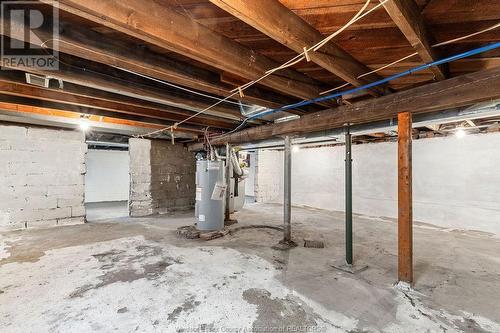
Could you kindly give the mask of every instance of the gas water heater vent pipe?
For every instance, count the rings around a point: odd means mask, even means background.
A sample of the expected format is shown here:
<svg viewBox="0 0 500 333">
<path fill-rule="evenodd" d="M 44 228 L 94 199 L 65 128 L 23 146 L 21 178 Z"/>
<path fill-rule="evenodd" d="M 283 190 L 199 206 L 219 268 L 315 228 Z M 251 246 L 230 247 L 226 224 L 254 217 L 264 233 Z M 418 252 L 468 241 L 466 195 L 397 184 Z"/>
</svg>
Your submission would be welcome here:
<svg viewBox="0 0 500 333">
<path fill-rule="evenodd" d="M 233 170 L 236 175 L 241 179 L 243 179 L 247 178 L 249 173 L 248 170 L 243 170 L 240 165 L 235 152 L 233 148 L 231 151 L 231 156 L 230 156 L 233 167 Z"/>
</svg>

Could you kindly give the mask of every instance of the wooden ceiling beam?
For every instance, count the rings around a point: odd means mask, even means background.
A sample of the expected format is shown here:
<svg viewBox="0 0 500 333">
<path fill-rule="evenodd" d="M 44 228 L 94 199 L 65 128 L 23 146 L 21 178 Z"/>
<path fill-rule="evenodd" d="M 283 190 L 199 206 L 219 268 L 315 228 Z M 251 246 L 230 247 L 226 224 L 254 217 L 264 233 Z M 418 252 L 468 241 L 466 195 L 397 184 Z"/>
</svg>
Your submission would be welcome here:
<svg viewBox="0 0 500 333">
<path fill-rule="evenodd" d="M 154 109 L 123 103 L 118 100 L 108 99 L 100 99 L 80 94 L 71 93 L 64 90 L 43 88 L 17 82 L 4 77 L 3 73 L 0 73 L 0 94 L 14 96 L 29 98 L 90 108 L 94 108 L 123 114 L 127 114 L 147 117 L 175 122 L 181 121 L 187 117 L 186 112 L 180 112 L 176 110 L 160 109 Z M 234 128 L 236 124 L 219 120 L 212 117 L 202 116 L 197 116 L 186 123 L 201 126 L 209 126 L 213 128 L 228 129 Z"/>
<path fill-rule="evenodd" d="M 170 121 L 150 118 L 137 115 L 121 114 L 94 108 L 71 105 L 45 101 L 21 97 L 4 95 L 0 94 L 0 111 L 21 112 L 23 113 L 44 114 L 48 116 L 57 116 L 62 112 L 67 114 L 72 113 L 74 118 L 80 118 L 82 114 L 89 116 L 103 117 L 103 119 L 108 117 L 120 120 L 124 123 L 130 121 L 153 125 L 155 129 L 160 129 L 175 124 Z M 184 132 L 201 134 L 205 132 L 205 127 L 185 124 L 178 127 L 178 132 Z"/>
<path fill-rule="evenodd" d="M 382 4 L 391 18 L 405 36 L 411 45 L 416 51 L 420 57 L 426 64 L 437 60 L 440 58 L 437 51 L 432 48 L 432 46 L 435 42 L 434 38 L 426 26 L 419 8 L 414 0 L 390 0 Z M 439 66 L 434 66 L 430 68 L 437 80 L 442 80 L 446 79 L 447 73 L 447 65 L 441 65 Z"/>
<path fill-rule="evenodd" d="M 62 0 L 58 2 L 60 9 L 154 45 L 186 56 L 219 69 L 251 80 L 259 78 L 267 71 L 280 65 L 276 62 L 224 36 L 217 33 L 186 16 L 178 13 L 170 7 L 151 0 L 130 0 L 126 1 L 112 0 Z M 318 82 L 294 70 L 286 69 L 259 82 L 281 93 L 306 99 L 317 97 L 322 89 Z M 41 0 L 41 2 L 52 3 L 51 0 Z"/>
<path fill-rule="evenodd" d="M 80 119 L 80 114 L 70 111 L 61 110 L 52 108 L 42 107 L 0 101 L 0 111 L 5 111 L 14 113 L 55 117 L 61 117 L 71 119 Z M 117 125 L 126 125 L 130 126 L 152 128 L 152 130 L 159 129 L 166 125 L 156 124 L 152 124 L 147 122 L 137 121 L 120 118 L 93 116 L 91 117 L 99 117 L 94 121 L 99 121 L 105 123 Z"/>
<path fill-rule="evenodd" d="M 308 133 L 324 131 L 343 127 L 347 124 L 362 124 L 396 117 L 399 112 L 410 112 L 414 114 L 435 112 L 442 110 L 471 105 L 482 102 L 495 100 L 500 98 L 500 67 L 468 74 L 442 81 L 429 84 L 409 90 L 388 95 L 375 99 L 353 103 L 352 105 L 340 106 L 334 110 L 326 110 L 303 116 L 299 119 L 277 124 L 259 126 L 241 131 L 223 137 L 211 139 L 211 145 L 218 145 L 228 143 L 239 144 L 249 142 L 254 142 L 284 135 L 303 135 Z M 194 150 L 203 148 L 199 143 L 190 148 Z"/>
<path fill-rule="evenodd" d="M 132 72 L 201 91 L 218 96 L 227 96 L 235 86 L 223 83 L 219 74 L 181 61 L 173 60 L 165 56 L 152 51 L 145 47 L 117 39 L 106 38 L 106 43 L 101 42 L 106 37 L 97 32 L 89 30 L 82 31 L 70 26 L 65 26 L 64 30 L 60 32 L 57 49 L 63 53 L 94 61 L 106 65 L 121 68 Z M 266 107 L 273 108 L 286 104 L 297 102 L 299 100 L 254 86 L 246 90 L 244 99 L 237 96 L 232 100 L 240 100 L 244 102 Z M 50 32 L 38 29 L 33 32 L 44 42 L 44 46 L 51 48 L 54 44 Z"/>
<path fill-rule="evenodd" d="M 74 63 L 72 59 L 65 57 L 63 61 L 59 63 L 59 70 L 56 71 L 17 66 L 15 69 L 20 70 L 40 75 L 53 77 L 71 83 L 126 96 L 168 106 L 174 107 L 191 111 L 188 115 L 201 110 L 212 104 L 212 101 L 205 101 L 185 93 L 167 89 L 163 89 L 150 85 L 146 84 L 147 82 L 130 74 L 115 70 L 107 73 L 101 72 L 102 69 L 96 68 L 93 71 L 90 63 Z M 236 105 L 232 106 L 221 104 L 206 112 L 205 114 L 235 120 L 241 120 L 242 116 L 240 111 Z"/>
<path fill-rule="evenodd" d="M 317 30 L 288 8 L 277 0 L 210 0 L 212 3 L 248 24 L 273 39 L 298 53 L 302 53 L 305 47 L 310 47 L 323 40 L 324 36 Z M 358 61 L 348 53 L 334 43 L 330 41 L 317 52 L 308 52 L 311 61 L 344 80 L 356 86 L 360 86 L 380 78 L 375 74 L 362 78 L 358 78 L 361 74 L 368 73 L 370 69 Z M 371 89 L 371 93 L 377 96 L 382 94 L 383 90 L 379 88 Z"/>
</svg>

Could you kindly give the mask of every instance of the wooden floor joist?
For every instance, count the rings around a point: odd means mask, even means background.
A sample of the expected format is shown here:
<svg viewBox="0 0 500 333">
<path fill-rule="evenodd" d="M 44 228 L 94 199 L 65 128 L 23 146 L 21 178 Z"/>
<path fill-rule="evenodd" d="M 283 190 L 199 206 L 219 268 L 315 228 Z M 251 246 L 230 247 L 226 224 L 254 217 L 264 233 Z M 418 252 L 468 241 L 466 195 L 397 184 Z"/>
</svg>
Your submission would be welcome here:
<svg viewBox="0 0 500 333">
<path fill-rule="evenodd" d="M 259 78 L 267 71 L 280 65 L 280 64 L 200 24 L 187 16 L 178 13 L 173 9 L 156 1 L 130 0 L 126 2 L 115 0 L 61 0 L 59 4 L 59 9 L 97 23 L 166 50 L 170 50 L 206 64 L 251 80 Z M 272 75 L 261 81 L 261 84 L 287 94 L 301 98 L 310 98 L 318 96 L 322 88 L 318 86 L 318 82 L 303 74 L 291 69 L 280 70 L 279 75 Z M 49 0 L 41 0 L 41 2 L 53 3 Z"/>
<path fill-rule="evenodd" d="M 214 102 L 207 100 L 187 95 L 178 91 L 163 89 L 141 83 L 142 80 L 117 70 L 115 73 L 110 74 L 97 71 L 88 70 L 77 66 L 71 66 L 61 63 L 59 71 L 54 71 L 32 68 L 25 68 L 27 72 L 45 76 L 50 76 L 68 82 L 79 85 L 109 92 L 164 105 L 189 110 L 195 112 L 199 111 L 211 105 Z M 241 113 L 236 105 L 220 104 L 205 113 L 230 119 L 237 120 L 241 118 Z M 70 62 L 66 59 L 64 59 L 65 64 Z M 125 79 L 126 76 L 130 81 Z"/>
<path fill-rule="evenodd" d="M 15 100 L 10 99 L 5 100 L 0 94 L 0 111 L 8 112 L 14 115 L 38 115 L 52 117 L 57 117 L 69 119 L 81 119 L 81 113 L 85 113 L 88 119 L 93 122 L 100 123 L 105 123 L 119 125 L 125 125 L 137 127 L 149 128 L 151 131 L 161 129 L 171 124 L 150 118 L 145 118 L 137 116 L 128 115 L 125 117 L 116 117 L 116 113 L 88 108 L 77 108 L 73 106 L 67 107 L 54 103 L 32 103 L 35 104 L 50 104 L 48 105 L 33 105 Z M 189 133 L 197 135 L 204 133 L 204 129 L 190 126 L 182 126 L 178 127 L 178 132 Z"/>
<path fill-rule="evenodd" d="M 410 112 L 398 113 L 398 280 L 402 282 L 413 283 L 413 235 L 412 231 L 413 225 L 412 202 L 412 116 Z"/>
<path fill-rule="evenodd" d="M 171 121 L 175 122 L 183 120 L 190 114 L 186 111 L 178 109 L 165 107 L 163 108 L 151 108 L 122 102 L 117 98 L 111 94 L 107 99 L 97 98 L 80 94 L 73 93 L 62 90 L 48 89 L 20 83 L 4 80 L 0 75 L 0 96 L 5 95 L 36 99 L 52 102 L 92 108 L 115 112 L 119 114 L 127 114 Z M 229 129 L 234 127 L 234 123 L 225 121 L 212 117 L 200 115 L 187 122 L 189 124 L 204 126 L 210 126 L 213 128 L 218 128 Z"/>
<path fill-rule="evenodd" d="M 218 74 L 182 61 L 175 61 L 167 57 L 135 44 L 117 39 L 107 39 L 105 44 L 101 42 L 106 36 L 92 30 L 80 31 L 74 27 L 69 27 L 60 32 L 57 42 L 53 40 L 52 33 L 38 28 L 33 32 L 40 38 L 30 41 L 40 46 L 51 49 L 56 45 L 59 52 L 100 63 L 106 65 L 121 68 L 136 73 L 165 81 L 218 96 L 227 96 L 233 86 L 223 82 Z M 246 90 L 242 102 L 273 108 L 285 103 L 292 103 L 296 100 L 287 96 L 255 86 Z M 5 34 L 9 29 L 4 29 Z"/>
<path fill-rule="evenodd" d="M 214 4 L 275 40 L 298 53 L 302 53 L 304 49 L 312 46 L 326 38 L 321 33 L 295 13 L 277 0 L 254 0 L 250 1 L 242 0 L 209 0 Z M 319 52 L 312 51 L 307 53 L 307 58 L 313 62 L 344 80 L 356 86 L 365 84 L 371 80 L 375 80 L 380 78 L 377 73 L 365 78 L 357 78 L 362 74 L 369 72 L 370 69 L 355 59 L 348 53 L 331 41 L 322 47 Z M 379 95 L 384 89 L 374 88 L 375 95 Z"/>
<path fill-rule="evenodd" d="M 430 32 L 425 23 L 418 7 L 414 0 L 390 0 L 382 3 L 383 4 L 387 12 L 398 27 L 405 36 L 412 46 L 418 53 L 423 62 L 428 63 L 438 60 L 439 56 L 437 50 L 433 49 L 432 46 L 435 41 L 434 37 Z M 441 65 L 439 66 L 434 66 L 430 68 L 437 80 L 442 80 L 446 79 L 447 65 Z"/>
</svg>

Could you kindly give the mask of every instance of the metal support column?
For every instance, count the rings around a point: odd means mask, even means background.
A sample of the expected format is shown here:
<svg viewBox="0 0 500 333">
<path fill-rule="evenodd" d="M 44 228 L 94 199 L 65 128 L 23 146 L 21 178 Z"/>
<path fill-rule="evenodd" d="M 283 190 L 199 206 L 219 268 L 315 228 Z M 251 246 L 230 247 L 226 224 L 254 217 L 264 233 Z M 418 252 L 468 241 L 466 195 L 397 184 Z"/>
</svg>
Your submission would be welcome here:
<svg viewBox="0 0 500 333">
<path fill-rule="evenodd" d="M 291 242 L 291 162 L 292 164 L 291 157 L 292 152 L 291 145 L 291 140 L 289 136 L 284 137 L 285 144 L 284 142 L 284 242 Z"/>
<path fill-rule="evenodd" d="M 345 245 L 345 260 L 340 260 L 332 265 L 335 268 L 348 273 L 356 274 L 365 270 L 369 267 L 359 263 L 359 260 L 354 265 L 353 256 L 353 222 L 352 199 L 352 135 L 348 126 L 345 135 L 345 155 L 346 153 L 345 162 Z"/>
<path fill-rule="evenodd" d="M 225 179 L 227 187 L 226 191 L 225 206 L 225 221 L 228 222 L 230 221 L 230 212 L 231 190 L 231 175 L 232 169 L 231 154 L 231 150 L 232 148 L 230 144 L 226 144 L 226 166 Z"/>
<path fill-rule="evenodd" d="M 347 265 L 353 265 L 353 252 L 352 219 L 352 136 L 348 127 L 345 137 L 345 147 L 346 151 L 345 166 L 345 210 L 346 228 L 345 232 L 346 252 L 346 261 Z"/>
</svg>

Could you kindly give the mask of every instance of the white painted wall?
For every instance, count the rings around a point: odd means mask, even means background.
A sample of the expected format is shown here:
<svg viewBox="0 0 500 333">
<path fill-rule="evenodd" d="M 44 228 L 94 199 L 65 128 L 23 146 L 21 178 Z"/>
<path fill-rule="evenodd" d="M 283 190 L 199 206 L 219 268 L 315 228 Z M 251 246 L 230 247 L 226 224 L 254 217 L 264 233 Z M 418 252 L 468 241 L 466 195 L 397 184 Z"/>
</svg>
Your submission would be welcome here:
<svg viewBox="0 0 500 333">
<path fill-rule="evenodd" d="M 258 153 L 256 166 L 255 185 L 255 197 L 257 202 L 279 202 L 283 196 L 283 152 L 277 151 L 262 150 Z"/>
<path fill-rule="evenodd" d="M 245 195 L 248 196 L 254 197 L 255 195 L 255 181 L 256 177 L 257 159 L 257 153 L 249 153 L 250 159 L 250 165 L 247 170 L 248 170 L 249 174 L 245 182 Z"/>
<path fill-rule="evenodd" d="M 484 231 L 500 235 L 500 132 L 490 134 L 470 135 L 460 139 L 453 137 L 414 140 L 413 145 L 413 175 L 414 217 L 416 221 L 424 222 L 447 228 Z M 397 143 L 353 145 L 353 209 L 356 214 L 397 218 Z M 292 186 L 292 204 L 310 206 L 324 209 L 340 211 L 344 211 L 344 147 L 305 149 L 293 153 Z M 276 151 L 264 151 L 259 153 L 258 173 L 257 177 L 259 192 L 257 200 L 261 202 L 282 202 L 282 165 L 283 153 Z"/>
<path fill-rule="evenodd" d="M 88 150 L 86 162 L 87 172 L 85 178 L 85 202 L 92 202 L 119 201 L 124 201 L 129 199 L 129 185 L 130 181 L 129 172 L 129 156 L 128 151 L 94 150 Z"/>
</svg>

